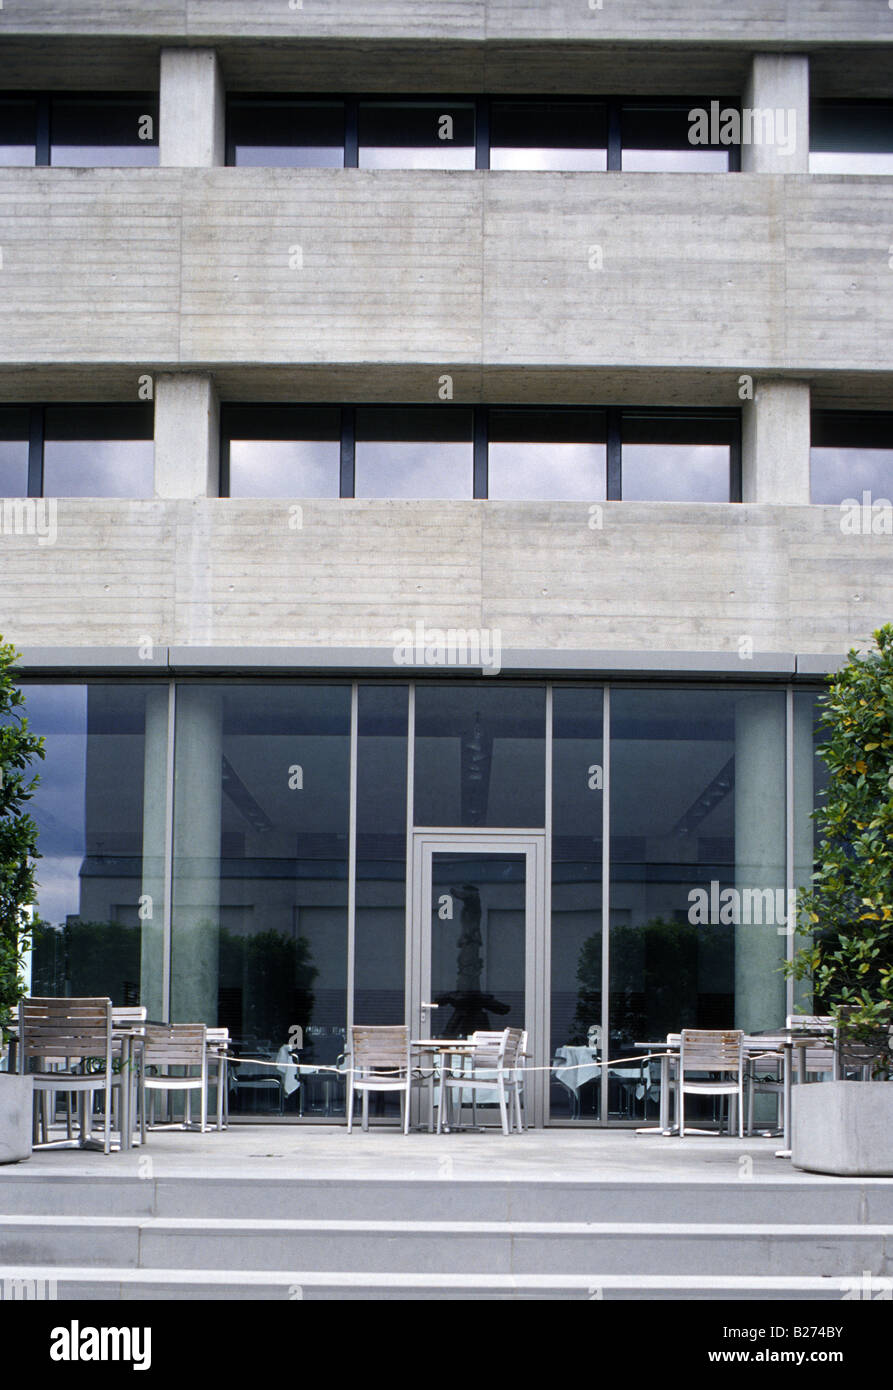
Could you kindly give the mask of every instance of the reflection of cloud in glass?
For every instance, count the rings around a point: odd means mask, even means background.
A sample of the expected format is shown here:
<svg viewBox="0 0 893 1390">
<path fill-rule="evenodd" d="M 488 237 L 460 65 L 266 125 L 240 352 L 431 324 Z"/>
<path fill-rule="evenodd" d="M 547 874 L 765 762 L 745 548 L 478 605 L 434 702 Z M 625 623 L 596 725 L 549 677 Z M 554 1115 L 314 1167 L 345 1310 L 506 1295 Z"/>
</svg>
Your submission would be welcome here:
<svg viewBox="0 0 893 1390">
<path fill-rule="evenodd" d="M 46 495 L 65 497 L 152 497 L 154 493 L 154 445 L 152 440 L 47 440 L 44 445 L 44 485 Z"/>
<path fill-rule="evenodd" d="M 604 500 L 606 445 L 598 443 L 505 443 L 491 442 L 489 446 L 488 492 L 491 499 L 546 500 Z"/>
<path fill-rule="evenodd" d="M 356 496 L 370 498 L 402 498 L 469 499 L 473 492 L 473 451 L 471 443 L 356 441 Z"/>
<path fill-rule="evenodd" d="M 37 868 L 38 892 L 36 914 L 54 925 L 64 924 L 67 915 L 77 915 L 80 910 L 80 879 L 79 875 L 83 860 L 81 854 L 74 856 L 46 858 L 39 861 Z"/>
<path fill-rule="evenodd" d="M 28 457 L 28 441 L 0 440 L 0 495 L 6 497 L 23 496 L 27 495 Z"/>
<path fill-rule="evenodd" d="M 336 440 L 289 441 L 267 440 L 232 440 L 230 446 L 230 495 L 234 497 L 338 497 L 340 489 L 340 442 Z"/>
<path fill-rule="evenodd" d="M 24 167 L 34 165 L 35 161 L 35 148 L 33 144 L 12 145 L 0 144 L 0 167 Z"/>
<path fill-rule="evenodd" d="M 385 146 L 360 146 L 357 164 L 362 169 L 475 169 L 475 152 L 473 146 L 463 146 L 445 141 L 442 145 L 417 147 Z"/>
<path fill-rule="evenodd" d="M 663 444 L 624 444 L 622 450 L 622 495 L 625 500 L 653 500 L 719 502 L 729 501 L 729 484 L 730 456 L 728 445 Z"/>
<path fill-rule="evenodd" d="M 728 152 L 708 149 L 647 149 L 625 148 L 622 153 L 622 168 L 624 172 L 658 172 L 662 171 L 681 172 L 699 172 L 728 171 Z"/>
<path fill-rule="evenodd" d="M 130 145 L 122 144 L 105 146 L 100 144 L 80 145 L 66 145 L 54 142 L 51 154 L 51 164 L 55 167 L 149 167 L 158 165 L 158 146 L 147 141 Z"/>
<path fill-rule="evenodd" d="M 603 148 L 493 147 L 490 153 L 490 166 L 492 170 L 606 171 L 607 166 L 607 151 Z"/>
<path fill-rule="evenodd" d="M 893 153 L 835 151 L 831 152 L 820 152 L 812 151 L 809 155 L 809 173 L 855 175 L 893 175 Z"/>
<path fill-rule="evenodd" d="M 890 449 L 872 448 L 837 448 L 815 447 L 811 448 L 811 499 L 813 503 L 835 505 L 847 498 L 854 498 L 861 503 L 863 490 L 872 493 L 872 500 L 893 500 L 893 445 Z"/>
<path fill-rule="evenodd" d="M 342 145 L 265 145 L 237 144 L 234 148 L 234 163 L 241 167 L 327 167 L 342 168 L 344 160 L 344 153 Z"/>
</svg>

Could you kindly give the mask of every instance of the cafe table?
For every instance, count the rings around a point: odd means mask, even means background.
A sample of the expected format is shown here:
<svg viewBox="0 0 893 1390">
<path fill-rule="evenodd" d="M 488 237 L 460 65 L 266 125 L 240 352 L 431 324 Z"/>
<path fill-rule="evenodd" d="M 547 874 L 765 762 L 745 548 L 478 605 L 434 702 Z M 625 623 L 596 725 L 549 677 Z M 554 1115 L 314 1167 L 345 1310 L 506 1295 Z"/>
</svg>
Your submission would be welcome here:
<svg viewBox="0 0 893 1390">
<path fill-rule="evenodd" d="M 425 1059 L 430 1058 L 430 1075 L 428 1079 L 427 1132 L 434 1133 L 434 1095 L 437 1072 L 442 1076 L 448 1064 L 446 1058 L 457 1056 L 467 1057 L 474 1054 L 475 1044 L 466 1039 L 423 1038 L 410 1041 L 411 1051 L 416 1054 L 420 1070 L 426 1067 Z"/>
</svg>

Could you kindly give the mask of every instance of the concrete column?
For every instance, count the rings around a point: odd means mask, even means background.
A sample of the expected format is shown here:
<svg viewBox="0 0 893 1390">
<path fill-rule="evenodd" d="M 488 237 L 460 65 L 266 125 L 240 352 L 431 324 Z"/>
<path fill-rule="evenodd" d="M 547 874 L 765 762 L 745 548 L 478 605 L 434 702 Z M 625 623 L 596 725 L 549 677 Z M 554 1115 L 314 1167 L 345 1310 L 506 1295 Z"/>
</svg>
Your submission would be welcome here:
<svg viewBox="0 0 893 1390">
<path fill-rule="evenodd" d="M 161 1019 L 163 1015 L 163 967 L 167 750 L 168 744 L 168 688 L 154 687 L 147 692 L 145 716 L 142 839 L 140 1001 L 147 1009 L 149 1019 Z"/>
<path fill-rule="evenodd" d="M 742 171 L 758 173 L 808 173 L 809 139 L 809 60 L 806 54 L 756 53 L 753 57 L 748 81 L 745 88 L 741 156 Z M 754 123 L 755 136 L 748 141 L 747 111 L 761 113 Z"/>
<path fill-rule="evenodd" d="M 219 167 L 225 163 L 225 94 L 217 55 L 214 49 L 167 48 L 161 50 L 159 117 L 159 164 L 164 167 Z"/>
<path fill-rule="evenodd" d="M 219 407 L 212 377 L 208 375 L 162 373 L 155 378 L 155 496 L 167 498 L 187 498 L 217 496 L 219 492 Z"/>
<path fill-rule="evenodd" d="M 753 400 L 744 402 L 742 410 L 742 498 L 744 502 L 774 503 L 780 505 L 807 505 L 810 501 L 810 387 L 807 382 L 777 378 L 756 380 Z"/>
<path fill-rule="evenodd" d="M 221 808 L 222 796 L 222 695 L 216 688 L 183 685 L 177 693 L 177 753 L 175 777 L 174 886 L 172 941 L 171 1017 L 175 1021 L 216 1023 L 218 1003 Z"/>
<path fill-rule="evenodd" d="M 735 888 L 741 890 L 785 890 L 785 698 L 780 692 L 748 692 L 741 695 L 735 710 Z M 777 1027 L 785 1017 L 785 981 L 780 969 L 787 941 L 775 919 L 769 923 L 742 920 L 735 928 L 735 1026 L 751 1031 Z"/>
</svg>

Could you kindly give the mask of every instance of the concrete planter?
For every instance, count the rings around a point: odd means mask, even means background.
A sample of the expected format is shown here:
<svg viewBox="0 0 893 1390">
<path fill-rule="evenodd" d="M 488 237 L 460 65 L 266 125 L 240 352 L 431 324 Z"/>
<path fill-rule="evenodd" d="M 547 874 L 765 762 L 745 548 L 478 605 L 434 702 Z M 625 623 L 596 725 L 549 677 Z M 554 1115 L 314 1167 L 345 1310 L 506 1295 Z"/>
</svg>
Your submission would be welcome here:
<svg viewBox="0 0 893 1390">
<path fill-rule="evenodd" d="M 16 1162 L 30 1157 L 32 1150 L 32 1111 L 33 1077 L 0 1072 L 0 1164 Z"/>
<path fill-rule="evenodd" d="M 844 1176 L 893 1176 L 893 1082 L 834 1081 L 794 1086 L 792 1096 L 792 1161 L 794 1166 L 812 1172 Z"/>
</svg>

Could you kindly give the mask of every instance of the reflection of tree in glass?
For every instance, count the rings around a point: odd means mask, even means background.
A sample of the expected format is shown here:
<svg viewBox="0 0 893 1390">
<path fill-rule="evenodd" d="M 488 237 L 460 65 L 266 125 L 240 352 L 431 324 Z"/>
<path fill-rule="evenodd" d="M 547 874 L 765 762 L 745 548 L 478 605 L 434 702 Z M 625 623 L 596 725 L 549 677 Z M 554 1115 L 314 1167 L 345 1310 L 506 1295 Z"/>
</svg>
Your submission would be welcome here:
<svg viewBox="0 0 893 1390">
<path fill-rule="evenodd" d="M 32 994 L 39 996 L 109 996 L 115 1005 L 138 1002 L 140 975 L 141 930 L 113 921 L 87 920 L 71 917 L 60 930 L 42 919 L 35 923 L 32 963 Z"/>
<path fill-rule="evenodd" d="M 450 888 L 451 895 L 462 903 L 460 930 L 457 944 L 456 989 L 452 992 L 438 994 L 435 1002 L 452 1006 L 454 1011 L 447 1025 L 446 1032 L 449 1037 L 466 1037 L 476 1030 L 490 1030 L 490 1013 L 504 1015 L 510 1011 L 510 1006 L 481 991 L 481 974 L 483 966 L 481 925 L 482 909 L 479 888 L 467 884 L 460 888 Z"/>
<path fill-rule="evenodd" d="M 240 1029 L 243 1034 L 268 1041 L 277 1048 L 288 1041 L 290 1029 L 297 1024 L 305 1031 L 312 1020 L 315 998 L 312 985 L 319 972 L 313 964 L 308 938 L 301 936 L 296 939 L 271 930 L 249 935 L 237 934 L 222 928 L 220 932 L 220 985 L 238 988 L 242 1002 Z M 305 1061 L 310 1050 L 305 1048 Z"/>
<path fill-rule="evenodd" d="M 660 1039 L 682 1027 L 698 1026 L 698 970 L 699 928 L 689 923 L 655 918 L 639 926 L 614 926 L 611 930 L 612 983 L 611 987 L 611 1037 L 647 1041 Z M 570 1045 L 586 1045 L 589 1026 L 601 1022 L 601 933 L 586 938 L 580 952 L 576 974 L 578 985 L 577 1007 L 571 1026 Z"/>
</svg>

